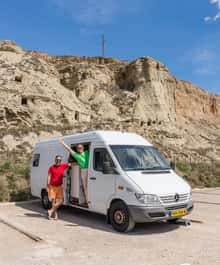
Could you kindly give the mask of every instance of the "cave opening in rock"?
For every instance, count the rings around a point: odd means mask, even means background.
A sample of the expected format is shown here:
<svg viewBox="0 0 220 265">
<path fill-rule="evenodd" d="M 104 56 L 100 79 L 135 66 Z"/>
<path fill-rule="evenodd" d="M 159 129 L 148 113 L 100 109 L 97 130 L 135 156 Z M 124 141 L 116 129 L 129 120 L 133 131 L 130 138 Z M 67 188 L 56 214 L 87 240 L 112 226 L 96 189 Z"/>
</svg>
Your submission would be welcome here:
<svg viewBox="0 0 220 265">
<path fill-rule="evenodd" d="M 76 89 L 75 92 L 76 97 L 78 98 L 80 94 L 80 93 L 79 89 Z"/>
<path fill-rule="evenodd" d="M 77 110 L 75 113 L 75 120 L 78 121 L 79 121 L 79 112 Z"/>
<path fill-rule="evenodd" d="M 28 103 L 28 99 L 26 97 L 22 97 L 21 100 L 21 105 L 27 105 Z"/>
<path fill-rule="evenodd" d="M 18 82 L 22 82 L 23 76 L 22 75 L 18 75 L 16 76 L 15 77 L 15 81 Z"/>
<path fill-rule="evenodd" d="M 150 126 L 151 126 L 152 122 L 150 118 L 147 122 L 147 125 Z"/>
</svg>

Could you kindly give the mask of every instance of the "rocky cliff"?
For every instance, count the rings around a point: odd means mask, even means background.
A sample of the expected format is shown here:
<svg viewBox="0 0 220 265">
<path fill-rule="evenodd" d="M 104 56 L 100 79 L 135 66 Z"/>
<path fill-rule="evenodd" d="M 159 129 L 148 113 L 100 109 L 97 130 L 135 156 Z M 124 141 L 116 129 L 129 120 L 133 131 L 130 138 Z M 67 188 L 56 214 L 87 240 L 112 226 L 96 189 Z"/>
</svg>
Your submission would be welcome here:
<svg viewBox="0 0 220 265">
<path fill-rule="evenodd" d="M 11 41 L 0 41 L 0 143 L 0 156 L 2 160 L 17 160 L 29 157 L 33 146 L 36 141 L 54 135 L 58 135 L 84 131 L 88 129 L 111 129 L 133 131 L 145 136 L 158 146 L 168 158 L 176 157 L 180 160 L 200 162 L 220 161 L 220 96 L 211 94 L 186 81 L 177 80 L 161 62 L 149 57 L 142 57 L 132 62 L 109 58 L 68 56 L 50 56 L 46 54 L 32 51 L 25 51 L 15 43 Z"/>
</svg>

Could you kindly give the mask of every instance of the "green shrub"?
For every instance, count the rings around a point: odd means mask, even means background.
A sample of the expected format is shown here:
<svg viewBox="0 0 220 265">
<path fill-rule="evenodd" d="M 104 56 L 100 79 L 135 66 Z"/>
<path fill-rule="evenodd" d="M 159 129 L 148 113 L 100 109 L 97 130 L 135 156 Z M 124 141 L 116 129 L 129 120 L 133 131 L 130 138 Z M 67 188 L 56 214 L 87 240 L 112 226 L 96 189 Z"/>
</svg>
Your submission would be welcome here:
<svg viewBox="0 0 220 265">
<path fill-rule="evenodd" d="M 211 163 L 189 163 L 180 161 L 176 161 L 176 169 L 177 173 L 184 177 L 193 187 L 220 187 L 220 164 L 215 162 Z"/>
<path fill-rule="evenodd" d="M 1 175 L 0 178 L 0 202 L 5 201 L 7 201 L 9 196 L 8 195 L 8 190 L 7 181 L 5 177 Z"/>
<path fill-rule="evenodd" d="M 176 168 L 182 173 L 188 177 L 190 174 L 192 170 L 192 168 L 190 164 L 185 162 L 177 161 L 176 164 Z"/>
<path fill-rule="evenodd" d="M 9 161 L 5 161 L 4 163 L 0 164 L 0 172 L 4 172 L 11 169 L 12 167 L 12 163 Z"/>
</svg>

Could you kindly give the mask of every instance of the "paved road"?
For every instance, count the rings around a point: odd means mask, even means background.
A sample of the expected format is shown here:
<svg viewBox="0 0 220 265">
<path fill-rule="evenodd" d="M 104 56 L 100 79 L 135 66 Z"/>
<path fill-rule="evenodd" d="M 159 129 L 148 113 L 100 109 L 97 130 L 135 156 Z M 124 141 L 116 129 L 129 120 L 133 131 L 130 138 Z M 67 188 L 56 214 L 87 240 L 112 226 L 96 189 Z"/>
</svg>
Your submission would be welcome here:
<svg viewBox="0 0 220 265">
<path fill-rule="evenodd" d="M 0 265 L 71 265 L 69 264 L 86 265 L 102 264 L 108 265 L 112 264 L 129 265 L 134 264 L 143 265 L 147 264 L 152 265 L 178 265 L 182 264 L 199 265 L 220 265 L 220 189 L 208 189 L 194 191 L 195 209 L 190 218 L 194 221 L 191 226 L 186 227 L 182 225 L 171 225 L 166 223 L 144 224 L 138 225 L 133 232 L 126 234 L 120 234 L 113 231 L 110 226 L 105 223 L 105 217 L 66 207 L 60 211 L 60 221 L 50 221 L 45 218 L 45 212 L 37 201 L 29 204 L 11 205 L 0 205 L 0 217 L 3 217 L 44 239 L 45 241 L 37 243 L 9 227 L 0 223 Z"/>
</svg>

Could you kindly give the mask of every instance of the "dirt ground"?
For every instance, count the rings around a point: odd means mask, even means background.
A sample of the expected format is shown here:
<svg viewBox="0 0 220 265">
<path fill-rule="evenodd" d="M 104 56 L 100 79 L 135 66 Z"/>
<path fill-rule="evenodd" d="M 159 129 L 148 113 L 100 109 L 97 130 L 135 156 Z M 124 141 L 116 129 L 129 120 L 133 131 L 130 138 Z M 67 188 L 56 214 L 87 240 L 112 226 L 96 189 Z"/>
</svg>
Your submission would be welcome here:
<svg viewBox="0 0 220 265">
<path fill-rule="evenodd" d="M 204 190 L 196 190 L 193 195 L 195 203 L 195 208 L 193 212 L 189 217 L 192 221 L 191 226 L 168 224 L 164 222 L 157 223 L 141 224 L 137 225 L 134 231 L 128 234 L 121 234 L 114 231 L 105 221 L 105 217 L 66 207 L 60 210 L 60 220 L 56 221 L 50 221 L 45 218 L 45 210 L 42 209 L 40 203 L 36 202 L 20 204 L 0 204 L 0 216 L 34 234 L 42 238 L 43 242 L 35 242 L 26 236 L 0 222 L 0 265 L 68 265 L 72 264 L 83 265 L 112 264 L 129 265 L 133 264 L 144 265 L 213 265 L 220 265 L 220 189 L 206 189 Z"/>
</svg>

